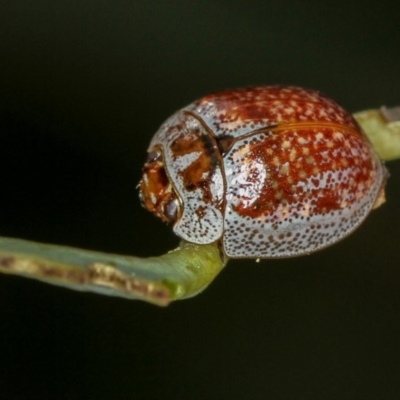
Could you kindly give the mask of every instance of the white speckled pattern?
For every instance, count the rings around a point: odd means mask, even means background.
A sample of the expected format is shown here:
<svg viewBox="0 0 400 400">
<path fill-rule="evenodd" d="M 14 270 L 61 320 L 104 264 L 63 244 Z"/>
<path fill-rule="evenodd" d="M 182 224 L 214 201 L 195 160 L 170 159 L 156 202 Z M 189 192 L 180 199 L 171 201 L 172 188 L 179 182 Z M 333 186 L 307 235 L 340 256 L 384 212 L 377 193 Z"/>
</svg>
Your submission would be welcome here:
<svg viewBox="0 0 400 400">
<path fill-rule="evenodd" d="M 150 147 L 161 146 L 167 173 L 182 203 L 182 216 L 174 225 L 174 232 L 181 238 L 193 243 L 204 244 L 211 243 L 221 238 L 223 231 L 223 217 L 221 209 L 224 195 L 224 184 L 220 163 L 216 164 L 212 170 L 202 170 L 202 177 L 208 184 L 209 195 L 206 200 L 204 188 L 198 187 L 188 190 L 184 180 L 183 172 L 191 168 L 201 155 L 198 151 L 193 151 L 181 156 L 177 155 L 172 148 L 172 144 L 180 139 L 191 135 L 196 143 L 206 137 L 213 140 L 197 119 L 180 111 L 166 121 L 153 138 Z M 212 149 L 216 152 L 217 148 Z"/>
<path fill-rule="evenodd" d="M 204 244 L 222 240 L 224 250 L 229 257 L 258 258 L 279 258 L 307 254 L 335 243 L 356 229 L 370 212 L 384 187 L 387 176 L 386 170 L 352 116 L 332 100 L 314 91 L 300 88 L 272 86 L 233 90 L 209 95 L 193 103 L 174 115 L 163 124 L 152 140 L 150 149 L 161 148 L 166 172 L 181 202 L 182 213 L 174 225 L 175 234 L 190 242 Z"/>
</svg>

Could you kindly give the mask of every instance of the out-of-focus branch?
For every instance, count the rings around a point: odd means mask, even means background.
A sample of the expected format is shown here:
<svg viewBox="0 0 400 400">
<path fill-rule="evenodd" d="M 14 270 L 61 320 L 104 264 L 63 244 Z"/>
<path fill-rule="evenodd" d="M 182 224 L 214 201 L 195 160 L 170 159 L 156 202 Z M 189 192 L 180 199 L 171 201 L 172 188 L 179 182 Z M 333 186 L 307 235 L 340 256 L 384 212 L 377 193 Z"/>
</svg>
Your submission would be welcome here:
<svg viewBox="0 0 400 400">
<path fill-rule="evenodd" d="M 400 158 L 400 107 L 389 108 L 383 107 L 378 110 L 368 110 L 359 112 L 354 114 L 355 118 L 362 127 L 371 141 L 380 158 L 387 161 Z"/>
</svg>

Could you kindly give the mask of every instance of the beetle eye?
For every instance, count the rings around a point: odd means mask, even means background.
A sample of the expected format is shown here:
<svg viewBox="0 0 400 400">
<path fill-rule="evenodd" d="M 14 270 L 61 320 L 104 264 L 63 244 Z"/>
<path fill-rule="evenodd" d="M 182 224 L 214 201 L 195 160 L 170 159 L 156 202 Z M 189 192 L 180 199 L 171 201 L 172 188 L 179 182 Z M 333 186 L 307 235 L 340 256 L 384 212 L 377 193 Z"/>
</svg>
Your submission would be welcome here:
<svg viewBox="0 0 400 400">
<path fill-rule="evenodd" d="M 150 153 L 149 151 L 146 161 L 146 163 L 149 164 L 153 162 L 161 160 L 161 153 L 158 151 L 151 151 Z"/>
<path fill-rule="evenodd" d="M 164 214 L 167 219 L 171 222 L 177 221 L 176 220 L 178 216 L 178 209 L 179 205 L 178 204 L 178 200 L 175 198 L 166 203 L 164 207 Z"/>
</svg>

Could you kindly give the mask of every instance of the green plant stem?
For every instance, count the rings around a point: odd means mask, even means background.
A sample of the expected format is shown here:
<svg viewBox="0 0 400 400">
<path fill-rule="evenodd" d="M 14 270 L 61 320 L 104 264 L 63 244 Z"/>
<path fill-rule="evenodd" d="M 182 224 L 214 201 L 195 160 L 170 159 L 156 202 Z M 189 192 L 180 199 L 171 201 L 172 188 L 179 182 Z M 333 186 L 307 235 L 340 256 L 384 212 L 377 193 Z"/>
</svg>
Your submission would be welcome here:
<svg viewBox="0 0 400 400">
<path fill-rule="evenodd" d="M 97 293 L 147 301 L 162 306 L 166 305 L 172 300 L 188 298 L 202 291 L 216 276 L 226 264 L 227 260 L 222 262 L 217 245 L 208 245 L 198 246 L 184 242 L 175 250 L 159 257 L 142 258 L 110 254 L 60 246 L 38 243 L 16 239 L 0 238 L 0 272 L 20 275 L 77 290 L 92 291 Z"/>
</svg>

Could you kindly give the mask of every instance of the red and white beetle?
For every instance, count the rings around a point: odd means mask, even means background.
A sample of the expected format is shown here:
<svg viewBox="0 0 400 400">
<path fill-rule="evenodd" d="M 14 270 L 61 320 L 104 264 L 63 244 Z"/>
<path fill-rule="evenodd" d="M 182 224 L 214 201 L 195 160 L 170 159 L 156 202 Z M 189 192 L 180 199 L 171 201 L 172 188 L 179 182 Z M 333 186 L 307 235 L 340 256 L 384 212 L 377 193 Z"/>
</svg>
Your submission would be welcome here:
<svg viewBox="0 0 400 400">
<path fill-rule="evenodd" d="M 356 229 L 372 209 L 383 201 L 387 172 L 365 135 L 353 117 L 335 102 L 315 91 L 294 87 L 268 86 L 225 91 L 206 96 L 177 112 L 162 125 L 151 141 L 140 187 L 140 195 L 143 205 L 165 221 L 174 223 L 174 232 L 181 238 L 191 243 L 204 244 L 220 241 L 227 256 L 234 258 L 267 258 L 290 257 L 309 253 L 333 244 Z"/>
</svg>

